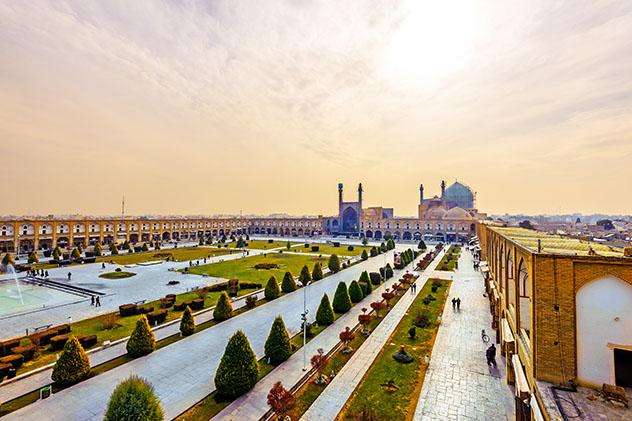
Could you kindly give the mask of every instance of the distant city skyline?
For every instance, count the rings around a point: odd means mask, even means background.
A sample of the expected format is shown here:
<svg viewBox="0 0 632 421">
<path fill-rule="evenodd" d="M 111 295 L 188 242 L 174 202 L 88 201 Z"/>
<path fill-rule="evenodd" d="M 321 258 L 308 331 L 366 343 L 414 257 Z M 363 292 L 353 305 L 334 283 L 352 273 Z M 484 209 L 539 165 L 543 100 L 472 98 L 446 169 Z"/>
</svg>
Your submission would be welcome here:
<svg viewBox="0 0 632 421">
<path fill-rule="evenodd" d="M 465 182 L 477 193 L 477 207 L 485 213 L 599 213 L 624 214 L 632 212 L 632 52 L 632 2 L 605 1 L 585 2 L 431 2 L 386 0 L 371 2 L 259 1 L 256 8 L 244 1 L 137 2 L 39 2 L 5 1 L 0 6 L 0 144 L 2 191 L 0 215 L 68 214 L 119 215 L 121 198 L 125 194 L 127 214 L 265 214 L 283 212 L 293 215 L 337 213 L 336 184 L 342 181 L 350 195 L 360 181 L 365 187 L 365 206 L 394 206 L 396 215 L 415 215 L 420 182 L 426 186 L 426 195 L 439 194 L 440 180 Z"/>
</svg>

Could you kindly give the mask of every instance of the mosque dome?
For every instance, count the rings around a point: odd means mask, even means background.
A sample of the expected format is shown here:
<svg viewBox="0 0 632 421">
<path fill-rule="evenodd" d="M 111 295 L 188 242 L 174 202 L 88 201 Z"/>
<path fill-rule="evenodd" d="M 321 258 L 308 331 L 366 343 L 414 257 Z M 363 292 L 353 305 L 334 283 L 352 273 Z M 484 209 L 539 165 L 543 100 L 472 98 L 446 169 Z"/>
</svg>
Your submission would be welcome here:
<svg viewBox="0 0 632 421">
<path fill-rule="evenodd" d="M 472 219 L 472 218 L 469 213 L 462 208 L 458 207 L 454 207 L 447 211 L 444 216 L 443 219 L 455 220 L 467 220 Z"/>
<path fill-rule="evenodd" d="M 457 181 L 448 187 L 447 187 L 443 196 L 443 199 L 448 205 L 450 207 L 458 206 L 464 208 L 472 208 L 474 201 L 474 194 L 471 189 L 467 186 Z"/>
<path fill-rule="evenodd" d="M 441 207 L 434 207 L 427 210 L 424 216 L 424 219 L 443 219 L 446 213 L 445 209 Z"/>
</svg>

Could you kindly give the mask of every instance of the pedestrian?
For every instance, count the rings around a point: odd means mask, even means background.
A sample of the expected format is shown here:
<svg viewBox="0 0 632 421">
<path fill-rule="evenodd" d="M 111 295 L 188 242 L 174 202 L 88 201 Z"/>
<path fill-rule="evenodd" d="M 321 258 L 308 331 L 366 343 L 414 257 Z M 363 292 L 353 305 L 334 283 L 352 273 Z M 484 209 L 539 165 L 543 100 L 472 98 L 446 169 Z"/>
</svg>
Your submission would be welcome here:
<svg viewBox="0 0 632 421">
<path fill-rule="evenodd" d="M 456 299 L 454 298 L 452 298 L 452 306 L 453 310 L 455 310 L 456 304 Z"/>
<path fill-rule="evenodd" d="M 93 295 L 91 295 L 91 306 L 94 306 L 95 304 L 95 296 Z"/>
<path fill-rule="evenodd" d="M 495 368 L 497 365 L 495 358 L 496 356 L 496 349 L 494 344 L 490 344 L 492 345 L 486 350 L 486 357 L 488 366 L 492 366 L 492 364 Z"/>
<path fill-rule="evenodd" d="M 47 279 L 49 275 L 47 269 L 45 272 L 45 276 Z"/>
<path fill-rule="evenodd" d="M 70 271 L 67 276 L 69 281 L 71 280 L 71 277 L 72 275 Z"/>
<path fill-rule="evenodd" d="M 100 298 L 98 295 L 96 298 L 95 306 L 97 307 L 101 307 Z"/>
<path fill-rule="evenodd" d="M 457 311 L 461 312 L 460 311 L 460 306 L 461 302 L 460 297 L 456 299 L 456 303 Z"/>
<path fill-rule="evenodd" d="M 105 269 L 105 264 L 103 261 L 102 264 L 101 268 L 104 269 Z"/>
<path fill-rule="evenodd" d="M 414 294 L 416 294 L 416 290 L 417 284 L 416 286 L 416 282 L 417 281 L 413 282 L 413 288 Z"/>
</svg>

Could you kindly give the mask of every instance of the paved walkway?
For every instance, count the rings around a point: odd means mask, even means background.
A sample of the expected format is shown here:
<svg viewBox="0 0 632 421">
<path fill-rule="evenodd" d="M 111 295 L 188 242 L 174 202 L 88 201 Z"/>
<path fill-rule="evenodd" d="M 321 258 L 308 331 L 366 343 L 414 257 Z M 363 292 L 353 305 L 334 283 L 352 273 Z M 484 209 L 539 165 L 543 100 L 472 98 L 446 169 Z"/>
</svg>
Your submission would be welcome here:
<svg viewBox="0 0 632 421">
<path fill-rule="evenodd" d="M 358 348 L 350 359 L 304 414 L 301 419 L 306 421 L 319 420 L 327 421 L 334 420 L 360 382 L 366 372 L 403 317 L 414 300 L 416 296 L 407 292 L 397 303 L 362 345 Z M 446 251 L 442 251 L 433 261 L 427 269 L 421 273 L 417 281 L 418 290 L 421 290 Z"/>
<path fill-rule="evenodd" d="M 433 349 L 430 365 L 427 372 L 414 416 L 414 420 L 514 420 L 513 395 L 505 381 L 504 365 L 503 358 L 497 353 L 498 368 L 488 368 L 485 357 L 486 344 L 481 341 L 481 330 L 485 329 L 493 341 L 495 334 L 491 327 L 491 318 L 488 299 L 484 297 L 484 282 L 480 273 L 472 269 L 472 255 L 464 250 L 459 260 L 459 270 L 454 273 L 454 279 Z M 453 297 L 458 297 L 462 300 L 460 312 L 454 312 L 450 303 Z"/>
<path fill-rule="evenodd" d="M 269 408 L 267 401 L 267 395 L 269 391 L 277 381 L 282 381 L 284 385 L 288 389 L 298 383 L 305 374 L 303 370 L 304 364 L 304 350 L 307 355 L 307 367 L 311 368 L 309 361 L 312 355 L 316 354 L 319 347 L 329 352 L 339 341 L 339 334 L 346 326 L 353 327 L 358 323 L 358 315 L 362 313 L 361 309 L 365 307 L 369 308 L 371 302 L 381 298 L 382 292 L 393 283 L 397 281 L 406 271 L 412 269 L 410 264 L 406 269 L 394 271 L 394 276 L 379 287 L 374 289 L 371 296 L 353 306 L 351 310 L 340 317 L 335 323 L 324 330 L 307 344 L 306 349 L 301 349 L 290 357 L 287 361 L 277 367 L 256 385 L 251 391 L 235 400 L 214 418 L 214 420 L 257 420 L 263 416 Z M 401 298 L 400 302 L 405 300 Z"/>
<path fill-rule="evenodd" d="M 146 378 L 152 385 L 165 410 L 165 417 L 169 419 L 184 411 L 215 389 L 213 379 L 228 340 L 240 328 L 247 336 L 255 353 L 260 357 L 264 354 L 264 344 L 275 316 L 281 314 L 290 333 L 298 333 L 301 325 L 300 315 L 303 309 L 303 291 L 297 291 L 188 337 L 144 357 L 137 359 L 66 389 L 45 400 L 37 402 L 6 416 L 7 420 L 39 419 L 56 420 L 93 420 L 102 418 L 112 391 L 120 381 L 132 374 Z M 332 297 L 338 283 L 343 280 L 347 282 L 358 278 L 362 270 L 375 271 L 384 265 L 384 258 L 377 256 L 326 278 L 307 287 L 307 307 L 312 320 L 324 292 Z M 392 251 L 386 254 L 391 262 Z"/>
</svg>

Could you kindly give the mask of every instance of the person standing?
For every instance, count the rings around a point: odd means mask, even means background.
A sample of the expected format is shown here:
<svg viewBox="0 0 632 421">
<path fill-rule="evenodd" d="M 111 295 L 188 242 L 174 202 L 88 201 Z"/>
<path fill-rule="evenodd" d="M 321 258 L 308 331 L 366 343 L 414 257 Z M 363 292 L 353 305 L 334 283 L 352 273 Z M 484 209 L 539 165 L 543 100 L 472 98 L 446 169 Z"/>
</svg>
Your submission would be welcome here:
<svg viewBox="0 0 632 421">
<path fill-rule="evenodd" d="M 460 312 L 460 306 L 461 302 L 460 297 L 456 299 L 456 303 L 457 311 Z"/>
<path fill-rule="evenodd" d="M 486 350 L 486 357 L 488 366 L 492 366 L 492 364 L 495 368 L 497 365 L 495 358 L 496 356 L 496 349 L 494 344 L 490 344 L 492 345 Z"/>
<path fill-rule="evenodd" d="M 451 303 L 452 301 L 452 305 L 453 311 L 454 311 L 456 307 L 456 299 L 454 298 L 452 298 Z"/>
<path fill-rule="evenodd" d="M 69 282 L 71 279 L 71 277 L 72 275 L 70 271 L 67 276 Z"/>
<path fill-rule="evenodd" d="M 93 295 L 91 295 L 91 306 L 94 306 L 95 304 L 95 296 Z"/>
<path fill-rule="evenodd" d="M 97 307 L 101 307 L 100 298 L 99 296 L 96 297 L 95 306 Z"/>
</svg>

